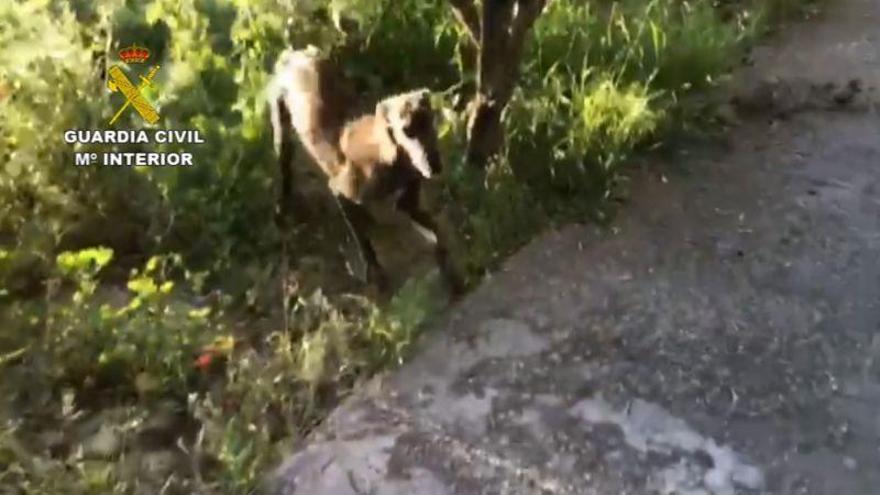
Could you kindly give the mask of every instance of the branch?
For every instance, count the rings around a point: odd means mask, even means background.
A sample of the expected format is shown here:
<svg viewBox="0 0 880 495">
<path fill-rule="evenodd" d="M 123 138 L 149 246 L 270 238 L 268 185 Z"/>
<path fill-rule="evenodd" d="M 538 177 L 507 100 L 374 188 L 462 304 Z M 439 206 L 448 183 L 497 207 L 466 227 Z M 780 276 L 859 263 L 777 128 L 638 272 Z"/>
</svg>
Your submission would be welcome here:
<svg viewBox="0 0 880 495">
<path fill-rule="evenodd" d="M 454 15 L 459 22 L 465 26 L 469 37 L 475 46 L 479 46 L 481 34 L 479 14 L 475 5 L 475 0 L 449 0 L 452 6 Z"/>
</svg>

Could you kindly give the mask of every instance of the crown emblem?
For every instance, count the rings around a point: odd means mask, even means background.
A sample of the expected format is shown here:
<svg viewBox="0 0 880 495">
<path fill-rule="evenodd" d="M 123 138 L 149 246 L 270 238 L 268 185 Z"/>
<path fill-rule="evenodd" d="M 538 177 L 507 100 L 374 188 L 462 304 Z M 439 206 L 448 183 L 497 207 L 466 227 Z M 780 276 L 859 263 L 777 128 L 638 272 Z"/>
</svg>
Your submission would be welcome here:
<svg viewBox="0 0 880 495">
<path fill-rule="evenodd" d="M 138 46 L 134 44 L 130 46 L 122 49 L 117 53 L 122 61 L 128 64 L 137 64 L 145 62 L 150 56 L 150 51 L 146 48 Z"/>
</svg>

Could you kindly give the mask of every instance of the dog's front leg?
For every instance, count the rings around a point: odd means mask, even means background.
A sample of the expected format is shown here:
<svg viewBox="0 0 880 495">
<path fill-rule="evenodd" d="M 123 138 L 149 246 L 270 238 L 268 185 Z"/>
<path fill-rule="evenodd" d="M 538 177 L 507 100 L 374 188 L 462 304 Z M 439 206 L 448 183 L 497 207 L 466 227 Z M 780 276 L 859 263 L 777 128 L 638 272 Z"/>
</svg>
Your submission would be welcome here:
<svg viewBox="0 0 880 495">
<path fill-rule="evenodd" d="M 415 227 L 429 242 L 433 243 L 436 261 L 446 284 L 453 295 L 457 296 L 464 292 L 464 283 L 456 271 L 450 259 L 447 248 L 447 243 L 440 230 L 429 214 L 420 208 L 419 203 L 420 181 L 414 181 L 406 187 L 396 204 L 397 209 L 405 213 L 409 216 Z"/>
</svg>

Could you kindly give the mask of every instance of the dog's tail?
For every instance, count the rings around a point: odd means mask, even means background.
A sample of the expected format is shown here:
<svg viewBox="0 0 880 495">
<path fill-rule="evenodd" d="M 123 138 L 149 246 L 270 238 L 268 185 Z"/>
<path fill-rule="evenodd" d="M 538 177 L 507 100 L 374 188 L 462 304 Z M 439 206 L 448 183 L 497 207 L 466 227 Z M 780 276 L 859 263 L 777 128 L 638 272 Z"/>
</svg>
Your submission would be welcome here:
<svg viewBox="0 0 880 495">
<path fill-rule="evenodd" d="M 294 131 L 291 118 L 291 111 L 283 95 L 277 92 L 272 92 L 269 99 L 270 113 L 275 151 L 277 155 L 281 181 L 278 207 L 277 212 L 280 218 L 286 218 L 290 207 L 292 198 L 294 149 L 293 136 Z"/>
</svg>

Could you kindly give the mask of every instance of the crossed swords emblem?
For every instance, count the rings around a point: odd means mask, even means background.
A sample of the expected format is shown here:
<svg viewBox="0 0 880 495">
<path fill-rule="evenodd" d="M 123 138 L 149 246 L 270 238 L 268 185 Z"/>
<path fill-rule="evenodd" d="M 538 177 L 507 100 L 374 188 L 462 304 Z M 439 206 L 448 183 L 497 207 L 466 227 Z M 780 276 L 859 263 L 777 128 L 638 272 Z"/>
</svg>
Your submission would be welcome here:
<svg viewBox="0 0 880 495">
<path fill-rule="evenodd" d="M 132 83 L 118 65 L 114 65 L 108 71 L 109 78 L 107 84 L 111 92 L 121 92 L 125 97 L 127 101 L 123 105 L 110 120 L 109 125 L 113 124 L 129 106 L 133 106 L 135 110 L 144 120 L 151 124 L 159 120 L 159 114 L 149 101 L 144 97 L 141 91 L 148 86 L 153 87 L 151 82 L 160 68 L 159 65 L 152 67 L 146 76 L 139 75 L 141 82 L 137 87 Z"/>
</svg>

